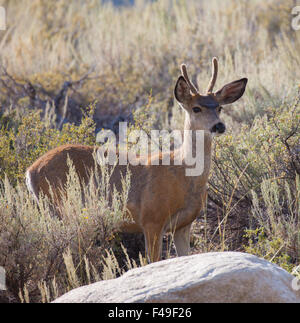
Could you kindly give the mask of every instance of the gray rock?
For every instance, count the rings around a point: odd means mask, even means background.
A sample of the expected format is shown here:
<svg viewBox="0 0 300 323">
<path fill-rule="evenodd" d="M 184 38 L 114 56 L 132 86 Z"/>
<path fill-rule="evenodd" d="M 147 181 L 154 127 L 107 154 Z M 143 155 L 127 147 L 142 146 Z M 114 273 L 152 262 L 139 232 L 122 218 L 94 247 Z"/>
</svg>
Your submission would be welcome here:
<svg viewBox="0 0 300 323">
<path fill-rule="evenodd" d="M 280 303 L 293 302 L 300 303 L 300 283 L 295 285 L 295 278 L 283 269 L 269 262 L 249 254 L 230 252 L 209 253 L 171 259 L 151 264 L 147 266 L 132 270 L 117 279 L 99 282 L 73 290 L 54 301 L 58 303 L 131 303 L 137 302 L 148 303 L 156 302 L 161 303 L 182 303 L 243 302 L 265 302 Z M 294 287 L 299 285 L 299 289 Z"/>
</svg>

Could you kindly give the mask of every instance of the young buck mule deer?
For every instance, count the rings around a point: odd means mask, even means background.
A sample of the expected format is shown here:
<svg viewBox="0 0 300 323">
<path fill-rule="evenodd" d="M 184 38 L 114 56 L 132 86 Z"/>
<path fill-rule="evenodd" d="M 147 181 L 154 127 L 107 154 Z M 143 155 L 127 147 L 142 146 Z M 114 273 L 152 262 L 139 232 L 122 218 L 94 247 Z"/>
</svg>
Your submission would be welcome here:
<svg viewBox="0 0 300 323">
<path fill-rule="evenodd" d="M 143 232 L 145 238 L 147 254 L 151 261 L 158 261 L 161 257 L 163 234 L 170 231 L 174 232 L 174 241 L 178 256 L 187 255 L 190 247 L 190 227 L 202 208 L 204 208 L 207 193 L 207 184 L 211 165 L 212 139 L 215 134 L 221 134 L 225 132 L 225 125 L 220 119 L 222 105 L 230 104 L 239 99 L 244 93 L 247 82 L 246 78 L 235 81 L 226 85 L 217 92 L 213 92 L 218 70 L 218 62 L 215 57 L 213 61 L 212 76 L 206 94 L 200 94 L 188 77 L 186 66 L 182 64 L 181 69 L 182 74 L 177 81 L 174 93 L 176 99 L 185 112 L 184 130 L 204 130 L 204 172 L 198 176 L 186 176 L 186 170 L 189 166 L 186 162 L 187 155 L 195 150 L 195 140 L 189 141 L 184 137 L 182 147 L 170 153 L 171 162 L 169 166 L 158 164 L 165 155 L 161 154 L 151 157 L 145 156 L 147 164 L 135 166 L 130 165 L 124 166 L 120 165 L 116 166 L 111 177 L 111 184 L 115 185 L 117 189 L 121 188 L 121 181 L 129 166 L 131 174 L 131 184 L 128 197 L 127 208 L 133 219 L 133 223 L 120 223 L 119 230 L 125 232 Z M 37 200 L 41 192 L 51 198 L 49 191 L 50 186 L 55 198 L 54 204 L 59 204 L 61 189 L 67 181 L 68 165 L 68 156 L 73 162 L 75 169 L 83 183 L 89 180 L 88 170 L 94 167 L 93 151 L 98 148 L 79 145 L 66 145 L 50 151 L 40 158 L 27 170 L 26 179 L 28 187 Z M 174 162 L 177 156 L 181 156 L 182 164 L 177 167 Z M 153 162 L 154 158 L 158 163 Z"/>
</svg>

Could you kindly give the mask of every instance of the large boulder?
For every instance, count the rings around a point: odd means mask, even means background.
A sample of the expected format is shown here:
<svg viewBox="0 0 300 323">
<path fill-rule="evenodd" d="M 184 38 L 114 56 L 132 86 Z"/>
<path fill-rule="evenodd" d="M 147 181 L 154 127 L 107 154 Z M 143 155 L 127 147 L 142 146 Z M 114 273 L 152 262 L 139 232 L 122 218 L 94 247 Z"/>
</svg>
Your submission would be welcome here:
<svg viewBox="0 0 300 323">
<path fill-rule="evenodd" d="M 55 303 L 126 303 L 142 302 L 149 303 L 153 302 L 162 303 L 229 302 L 272 302 L 276 303 L 295 302 L 300 302 L 300 283 L 291 275 L 283 269 L 269 262 L 249 254 L 230 252 L 209 253 L 171 259 L 151 264 L 144 267 L 135 269 L 114 280 L 102 281 L 86 286 L 75 289 L 57 299 Z"/>
</svg>

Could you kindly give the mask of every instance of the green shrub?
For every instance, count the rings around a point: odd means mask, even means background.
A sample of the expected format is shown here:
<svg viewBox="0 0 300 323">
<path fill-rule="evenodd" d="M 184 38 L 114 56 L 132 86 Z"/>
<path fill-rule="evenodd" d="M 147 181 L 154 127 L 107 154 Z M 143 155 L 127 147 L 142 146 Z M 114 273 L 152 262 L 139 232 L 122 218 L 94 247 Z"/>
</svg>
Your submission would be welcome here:
<svg viewBox="0 0 300 323">
<path fill-rule="evenodd" d="M 91 105 L 85 113 L 80 125 L 68 124 L 64 124 L 61 131 L 57 129 L 47 120 L 41 120 L 41 111 L 27 113 L 21 117 L 16 127 L 1 126 L 0 131 L 0 179 L 3 180 L 6 174 L 11 182 L 14 183 L 19 180 L 23 180 L 26 169 L 39 157 L 51 149 L 64 144 L 73 143 L 77 143 L 91 145 L 95 144 L 95 124 L 93 118 L 95 105 Z"/>
<path fill-rule="evenodd" d="M 7 267 L 9 289 L 23 301 L 48 301 L 71 288 L 101 279 L 111 278 L 136 265 L 125 257 L 119 245 L 119 238 L 112 233 L 111 226 L 115 219 L 123 214 L 123 201 L 115 191 L 115 206 L 100 198 L 96 201 L 97 190 L 91 189 L 87 192 L 87 202 L 83 204 L 77 182 L 70 183 L 70 195 L 66 202 L 64 220 L 57 220 L 44 198 L 38 208 L 24 187 L 24 174 L 27 167 L 48 150 L 67 143 L 95 144 L 95 129 L 108 128 L 112 129 L 121 117 L 133 121 L 131 127 L 135 129 L 183 129 L 184 114 L 174 101 L 173 89 L 180 72 L 179 65 L 187 62 L 190 75 L 202 93 L 206 87 L 211 69 L 211 58 L 216 55 L 221 63 L 216 89 L 235 79 L 247 76 L 249 80 L 245 96 L 231 107 L 225 107 L 223 117 L 229 132 L 216 139 L 209 189 L 209 197 L 205 213 L 193 226 L 192 252 L 236 250 L 249 252 L 273 261 L 290 271 L 299 264 L 299 95 L 294 95 L 300 79 L 300 33 L 291 29 L 291 8 L 295 5 L 293 0 L 244 1 L 224 0 L 137 1 L 137 6 L 119 9 L 98 1 L 56 1 L 34 0 L 30 1 L 0 0 L 0 5 L 7 8 L 7 19 L 13 27 L 0 34 L 0 221 L 0 265 Z M 69 123 L 58 122 L 62 112 L 66 112 Z M 98 101 L 85 110 L 80 109 L 94 100 Z M 124 269 L 120 262 L 121 256 L 125 261 Z M 112 251 L 103 251 L 110 246 Z M 65 84 L 73 84 L 65 89 Z"/>
<path fill-rule="evenodd" d="M 292 272 L 294 268 L 300 261 L 300 222 L 299 215 L 300 207 L 299 202 L 300 192 L 299 177 L 298 175 L 294 184 L 291 188 L 287 180 L 264 180 L 261 185 L 260 192 L 260 197 L 253 191 L 253 203 L 252 212 L 253 222 L 252 227 L 258 228 L 246 230 L 247 245 L 245 245 L 245 251 L 264 258 L 277 264 L 287 270 Z"/>
<path fill-rule="evenodd" d="M 241 125 L 240 129 L 235 129 L 234 133 L 229 131 L 226 135 L 218 138 L 213 159 L 213 167 L 210 182 L 209 199 L 217 208 L 218 219 L 214 219 L 215 226 L 222 224 L 223 239 L 227 230 L 234 233 L 234 239 L 241 238 L 234 242 L 228 238 L 229 248 L 236 248 L 241 243 L 244 229 L 249 227 L 262 229 L 267 232 L 271 240 L 281 239 L 286 242 L 286 238 L 269 228 L 268 215 L 271 208 L 275 208 L 274 200 L 268 200 L 272 193 L 273 199 L 277 201 L 276 218 L 291 224 L 295 231 L 299 222 L 299 211 L 297 207 L 297 197 L 299 193 L 299 181 L 295 179 L 299 172 L 299 146 L 300 138 L 299 125 L 300 105 L 298 97 L 292 104 L 283 103 L 280 107 L 269 108 L 264 116 L 258 116 L 254 121 L 252 126 Z M 261 216 L 259 222 L 257 217 L 258 207 L 253 212 L 253 207 L 257 206 L 257 200 L 260 204 L 261 211 L 265 216 Z M 291 260 L 299 263 L 299 255 L 294 251 Z M 232 241 L 233 245 L 229 246 Z"/>
</svg>

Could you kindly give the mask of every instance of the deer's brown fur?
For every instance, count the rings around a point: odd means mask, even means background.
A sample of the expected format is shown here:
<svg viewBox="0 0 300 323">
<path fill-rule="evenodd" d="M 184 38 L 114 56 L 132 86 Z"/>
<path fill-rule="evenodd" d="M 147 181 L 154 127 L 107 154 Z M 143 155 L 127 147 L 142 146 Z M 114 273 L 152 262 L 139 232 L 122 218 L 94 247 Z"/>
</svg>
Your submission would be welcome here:
<svg viewBox="0 0 300 323">
<path fill-rule="evenodd" d="M 127 208 L 133 219 L 134 223 L 119 223 L 119 230 L 129 232 L 144 232 L 147 253 L 151 261 L 158 261 L 161 256 L 163 234 L 168 231 L 174 231 L 174 240 L 178 256 L 185 255 L 189 252 L 189 242 L 190 226 L 205 204 L 208 178 L 210 170 L 213 133 L 226 128 L 217 125 L 223 124 L 220 119 L 220 105 L 234 102 L 242 96 L 246 87 L 247 79 L 243 79 L 227 84 L 219 91 L 215 93 L 211 92 L 215 84 L 217 69 L 217 60 L 213 59 L 213 75 L 206 95 L 199 94 L 194 85 L 189 81 L 185 64 L 182 68 L 183 76 L 179 77 L 175 89 L 175 97 L 186 113 L 184 130 L 204 130 L 204 172 L 199 176 L 190 177 L 185 175 L 188 167 L 185 163 L 185 158 L 190 149 L 194 150 L 194 140 L 191 148 L 184 140 L 181 148 L 170 153 L 170 166 L 161 165 L 153 166 L 152 159 L 162 159 L 162 154 L 149 158 L 145 156 L 148 161 L 146 165 L 128 166 L 131 173 L 131 184 L 128 199 Z M 86 183 L 89 179 L 89 171 L 95 166 L 93 155 L 95 148 L 81 145 L 66 145 L 52 150 L 41 157 L 28 169 L 26 176 L 28 186 L 37 199 L 41 192 L 51 197 L 49 191 L 49 184 L 54 194 L 54 203 L 59 205 L 61 188 L 66 182 L 68 170 L 67 159 L 71 159 L 82 182 Z M 115 185 L 117 189 L 121 190 L 121 180 L 127 170 L 127 166 L 117 165 L 111 177 L 111 184 Z M 178 153 L 183 159 L 183 165 L 175 166 L 173 162 Z"/>
</svg>

